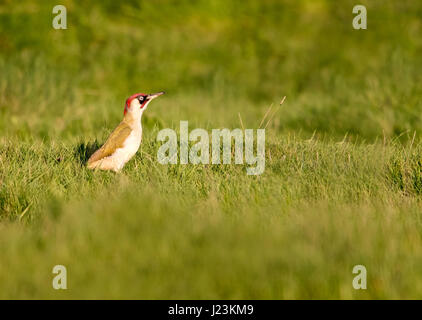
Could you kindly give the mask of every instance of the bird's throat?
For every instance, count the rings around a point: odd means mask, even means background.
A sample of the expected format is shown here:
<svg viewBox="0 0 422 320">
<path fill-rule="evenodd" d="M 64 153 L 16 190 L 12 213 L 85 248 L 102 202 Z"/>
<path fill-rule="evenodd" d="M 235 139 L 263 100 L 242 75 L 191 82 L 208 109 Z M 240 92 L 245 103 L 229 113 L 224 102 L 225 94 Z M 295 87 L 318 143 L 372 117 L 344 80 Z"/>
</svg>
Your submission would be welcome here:
<svg viewBox="0 0 422 320">
<path fill-rule="evenodd" d="M 141 126 L 141 120 L 142 114 L 136 115 L 130 112 L 129 112 L 125 114 L 123 121 L 125 121 L 130 127 L 134 129 L 142 127 Z"/>
</svg>

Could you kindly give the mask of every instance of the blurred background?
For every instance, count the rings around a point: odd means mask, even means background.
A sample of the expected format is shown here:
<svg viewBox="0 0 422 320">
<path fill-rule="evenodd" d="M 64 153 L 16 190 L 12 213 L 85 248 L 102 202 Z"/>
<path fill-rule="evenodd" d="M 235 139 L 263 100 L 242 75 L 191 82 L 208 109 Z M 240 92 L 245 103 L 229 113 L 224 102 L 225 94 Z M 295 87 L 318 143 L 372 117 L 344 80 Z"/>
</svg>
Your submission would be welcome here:
<svg viewBox="0 0 422 320">
<path fill-rule="evenodd" d="M 210 0 L 100 1 L 0 0 L 0 298 L 213 299 L 421 298 L 422 288 L 422 168 L 420 134 L 422 130 L 422 2 L 417 0 Z M 180 120 L 189 120 L 189 128 L 240 128 L 239 114 L 246 128 L 257 129 L 271 104 L 274 111 L 283 96 L 288 96 L 266 129 L 266 170 L 261 176 L 247 176 L 243 165 L 160 165 L 156 162 L 158 129 L 168 127 L 178 129 Z M 92 172 L 85 167 L 88 151 L 100 145 L 122 118 L 125 99 L 135 92 L 155 92 L 164 90 L 168 93 L 150 104 L 142 120 L 144 129 L 142 147 L 121 173 Z M 51 286 L 53 265 L 67 266 L 69 290 L 53 290 Z M 352 268 L 361 263 L 368 269 L 368 290 L 354 290 Z M 352 8 L 359 3 L 367 6 L 367 30 L 354 30 Z M 54 5 L 67 7 L 67 30 L 55 30 L 52 26 Z"/>
<path fill-rule="evenodd" d="M 220 0 L 186 1 L 157 0 L 153 1 L 130 0 L 119 2 L 109 0 L 92 2 L 60 1 L 67 9 L 67 30 L 52 29 L 52 9 L 58 1 L 15 1 L 1 0 L 0 5 L 0 132 L 9 132 L 20 136 L 47 139 L 52 135 L 70 138 L 78 134 L 95 135 L 108 122 L 115 123 L 121 116 L 125 99 L 133 93 L 165 90 L 169 93 L 149 109 L 144 125 L 158 123 L 166 127 L 187 119 L 199 126 L 239 126 L 238 113 L 244 116 L 245 126 L 255 128 L 271 103 L 277 104 L 283 96 L 287 96 L 286 103 L 272 124 L 280 132 L 292 131 L 307 136 L 314 134 L 343 138 L 346 134 L 373 141 L 377 136 L 394 136 L 422 128 L 421 114 L 422 20 L 422 3 L 413 0 L 393 1 L 371 0 L 358 2 L 366 6 L 368 13 L 368 30 L 354 30 L 352 26 L 354 1 L 307 0 L 224 1 Z"/>
</svg>

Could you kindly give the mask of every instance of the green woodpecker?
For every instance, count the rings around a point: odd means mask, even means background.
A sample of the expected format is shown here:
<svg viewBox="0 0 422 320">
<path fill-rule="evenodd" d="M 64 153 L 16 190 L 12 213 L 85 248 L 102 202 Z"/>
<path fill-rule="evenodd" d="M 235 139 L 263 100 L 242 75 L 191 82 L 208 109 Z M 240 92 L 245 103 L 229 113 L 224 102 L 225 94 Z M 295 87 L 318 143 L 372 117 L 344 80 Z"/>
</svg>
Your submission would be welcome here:
<svg viewBox="0 0 422 320">
<path fill-rule="evenodd" d="M 124 118 L 111 134 L 103 146 L 94 153 L 88 160 L 87 167 L 91 169 L 112 170 L 116 172 L 122 169 L 125 164 L 135 155 L 141 143 L 142 135 L 141 117 L 150 102 L 157 97 L 165 93 L 163 92 L 152 94 L 137 93 L 129 97 L 126 101 L 124 112 Z"/>
</svg>

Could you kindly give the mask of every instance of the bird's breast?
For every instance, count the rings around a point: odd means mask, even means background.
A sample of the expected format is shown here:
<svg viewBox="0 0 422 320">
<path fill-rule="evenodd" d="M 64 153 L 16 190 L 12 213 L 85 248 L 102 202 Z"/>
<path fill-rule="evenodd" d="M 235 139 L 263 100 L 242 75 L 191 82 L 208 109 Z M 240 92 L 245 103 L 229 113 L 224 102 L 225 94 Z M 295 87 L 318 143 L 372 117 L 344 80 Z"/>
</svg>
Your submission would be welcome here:
<svg viewBox="0 0 422 320">
<path fill-rule="evenodd" d="M 133 130 L 124 143 L 124 145 L 123 149 L 125 149 L 127 153 L 131 154 L 132 156 L 136 153 L 139 148 L 141 142 L 142 136 L 142 131 L 140 130 Z"/>
<path fill-rule="evenodd" d="M 113 155 L 113 158 L 118 161 L 118 162 L 121 167 L 135 155 L 138 150 L 141 143 L 142 135 L 142 131 L 140 130 L 133 130 L 129 136 L 126 139 L 124 143 L 122 148 L 118 148 Z"/>
</svg>

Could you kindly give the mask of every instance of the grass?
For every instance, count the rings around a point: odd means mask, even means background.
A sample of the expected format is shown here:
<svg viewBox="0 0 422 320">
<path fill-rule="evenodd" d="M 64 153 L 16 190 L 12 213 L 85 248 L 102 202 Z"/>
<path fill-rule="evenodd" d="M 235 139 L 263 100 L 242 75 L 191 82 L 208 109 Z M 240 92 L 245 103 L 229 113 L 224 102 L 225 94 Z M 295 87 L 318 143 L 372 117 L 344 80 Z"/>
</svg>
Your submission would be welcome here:
<svg viewBox="0 0 422 320">
<path fill-rule="evenodd" d="M 4 0 L 0 5 L 0 285 L 0 298 L 125 298 L 275 299 L 284 298 L 375 299 L 421 298 L 422 287 L 421 196 L 422 192 L 421 87 L 421 48 L 422 6 L 410 1 L 386 4 L 382 1 L 362 1 L 368 8 L 368 31 L 356 31 L 351 28 L 353 1 L 317 1 L 232 1 L 178 1 L 127 1 L 123 6 L 111 1 L 88 5 L 73 1 L 62 1 L 68 9 L 68 30 L 58 31 L 51 28 L 53 1 L 12 3 Z M 160 165 L 156 160 L 158 130 L 168 127 L 178 129 L 180 120 L 189 120 L 190 128 L 240 128 L 239 113 L 245 128 L 257 128 L 272 102 L 275 106 L 283 96 L 288 96 L 266 129 L 266 169 L 262 176 L 247 176 L 244 165 Z M 103 142 L 122 116 L 124 99 L 135 91 L 153 92 L 164 89 L 169 93 L 151 104 L 143 117 L 144 135 L 140 151 L 120 174 L 88 171 L 84 165 L 89 154 Z M 53 266 L 63 264 L 68 270 L 68 291 L 52 290 Z M 366 266 L 368 274 L 367 290 L 354 290 L 352 268 L 359 263 Z"/>
</svg>

